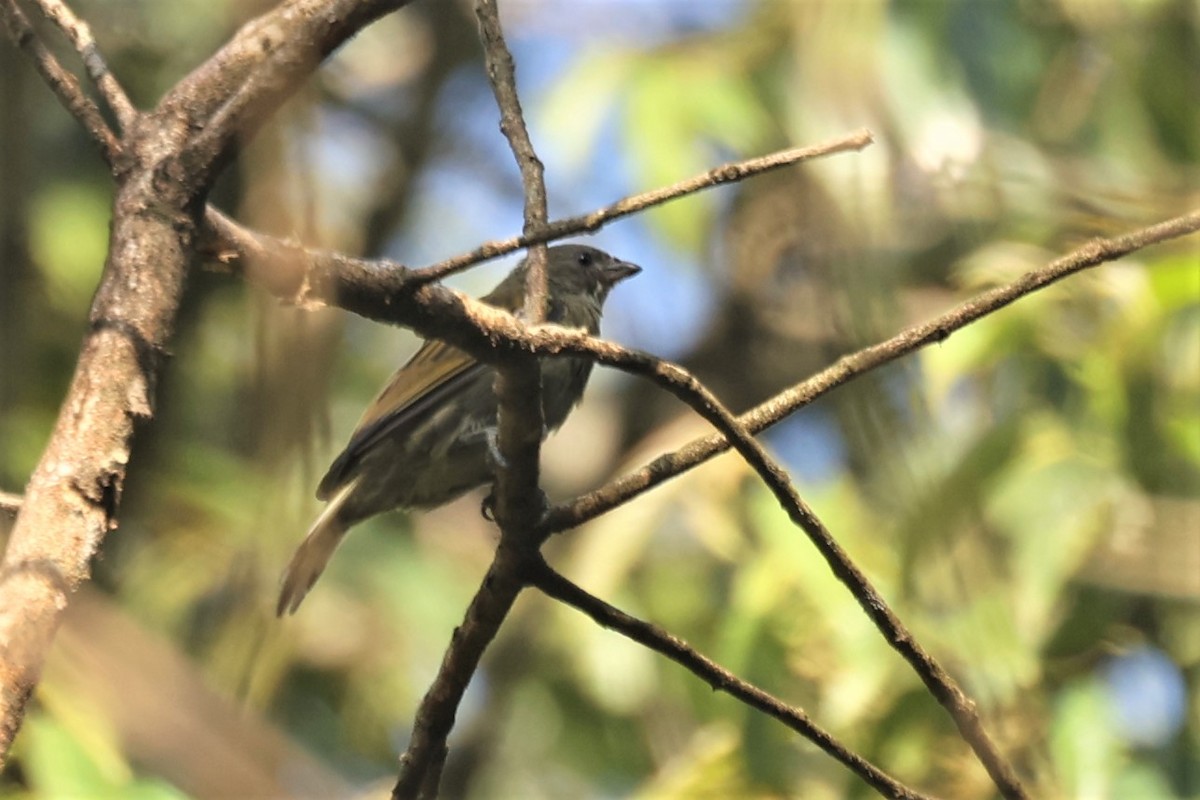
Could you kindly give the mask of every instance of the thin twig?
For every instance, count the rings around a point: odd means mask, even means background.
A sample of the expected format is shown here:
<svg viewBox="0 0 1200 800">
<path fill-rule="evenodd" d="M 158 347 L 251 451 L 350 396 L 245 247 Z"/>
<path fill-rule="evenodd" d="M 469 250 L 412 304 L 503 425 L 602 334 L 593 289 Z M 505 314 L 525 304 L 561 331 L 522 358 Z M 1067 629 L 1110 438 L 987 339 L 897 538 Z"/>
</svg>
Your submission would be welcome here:
<svg viewBox="0 0 1200 800">
<path fill-rule="evenodd" d="M 652 624 L 636 618 L 592 595 L 554 570 L 539 558 L 527 576 L 528 583 L 547 595 L 579 610 L 603 627 L 612 629 L 683 666 L 712 687 L 777 720 L 804 737 L 849 769 L 886 797 L 915 799 L 925 797 L 887 774 L 848 748 L 810 719 L 803 710 L 787 704 L 765 691 L 742 679 L 697 651 L 684 641 Z"/>
<path fill-rule="evenodd" d="M 502 256 L 520 249 L 582 233 L 593 233 L 612 221 L 709 188 L 736 182 L 784 167 L 839 153 L 862 150 L 873 142 L 873 134 L 866 128 L 816 145 L 779 150 L 765 155 L 728 163 L 670 185 L 626 197 L 612 204 L 585 214 L 549 222 L 539 232 L 487 242 L 470 251 L 415 271 L 412 280 L 420 282 L 437 281 L 482 262 Z"/>
<path fill-rule="evenodd" d="M 121 151 L 121 144 L 104 119 L 97 106 L 85 92 L 74 74 L 63 68 L 52 52 L 41 42 L 26 16 L 18 7 L 15 0 L 0 0 L 0 12 L 12 39 L 34 64 L 35 68 L 61 103 L 80 124 L 99 149 L 103 159 L 111 168 L 115 165 Z"/>
<path fill-rule="evenodd" d="M 583 215 L 551 221 L 538 233 L 487 242 L 468 252 L 414 271 L 388 260 L 367 260 L 302 245 L 245 228 L 212 206 L 207 207 L 199 250 L 227 267 L 244 267 L 247 278 L 287 301 L 312 307 L 323 305 L 336 306 L 376 321 L 413 327 L 423 335 L 429 335 L 395 298 L 475 265 L 521 249 L 582 233 L 595 232 L 611 221 L 699 191 L 821 157 L 863 149 L 874 141 L 870 132 L 864 129 L 816 145 L 787 149 L 722 165 L 665 187 L 627 197 Z"/>
<path fill-rule="evenodd" d="M 502 537 L 524 537 L 530 553 L 540 544 L 524 534 L 535 529 L 544 511 L 540 501 L 539 481 L 541 440 L 544 427 L 540 370 L 536 360 L 524 357 L 506 359 L 497 370 L 495 388 L 498 405 L 498 444 L 505 463 L 495 475 L 495 510 Z M 524 234 L 529 235 L 544 227 L 548 217 L 543 165 L 535 151 L 526 126 L 516 86 L 515 66 L 505 41 L 495 0 L 476 0 L 475 10 L 488 78 L 500 113 L 500 129 L 508 143 L 520 171 L 524 193 Z M 529 250 L 524 311 L 525 318 L 535 322 L 544 319 L 547 287 L 547 249 L 542 245 Z"/>
<path fill-rule="evenodd" d="M 773 397 L 740 416 L 738 421 L 754 434 L 764 430 L 836 388 L 865 373 L 929 345 L 944 341 L 955 331 L 1031 293 L 1082 270 L 1121 258 L 1140 249 L 1200 231 L 1200 209 L 1120 236 L 1094 240 L 1042 268 L 1031 271 L 1011 283 L 983 293 L 926 322 L 911 326 L 889 339 L 839 358 L 835 364 Z M 723 435 L 717 434 L 697 439 L 567 504 L 551 510 L 545 524 L 556 532 L 579 526 L 728 450 L 731 445 Z"/>
<path fill-rule="evenodd" d="M 524 194 L 524 235 L 528 237 L 539 233 L 548 222 L 548 203 L 544 180 L 544 167 L 534 148 L 528 132 L 516 86 L 515 65 L 505 42 L 495 0 L 478 0 L 475 9 L 485 56 L 485 67 L 501 114 L 500 129 L 509 144 L 521 175 Z M 547 302 L 546 247 L 540 246 L 530 249 L 528 260 L 529 267 L 525 303 L 525 317 L 534 323 L 543 321 Z"/>
<path fill-rule="evenodd" d="M 96 43 L 89 26 L 60 0 L 33 0 L 44 16 L 56 25 L 63 33 L 80 57 L 89 77 L 116 118 L 122 130 L 128 130 L 133 123 L 138 112 L 111 72 Z"/>
</svg>

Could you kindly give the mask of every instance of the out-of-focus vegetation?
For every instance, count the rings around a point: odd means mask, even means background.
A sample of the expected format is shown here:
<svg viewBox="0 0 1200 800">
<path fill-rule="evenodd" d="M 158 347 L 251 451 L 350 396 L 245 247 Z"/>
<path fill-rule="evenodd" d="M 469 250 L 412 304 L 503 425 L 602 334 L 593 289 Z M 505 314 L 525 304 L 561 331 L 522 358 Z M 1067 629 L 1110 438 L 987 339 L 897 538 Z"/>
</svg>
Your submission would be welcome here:
<svg viewBox="0 0 1200 800">
<path fill-rule="evenodd" d="M 597 243 L 647 268 L 613 297 L 606 334 L 690 365 L 734 407 L 743 409 L 849 351 L 1040 265 L 1094 235 L 1122 231 L 1185 211 L 1200 199 L 1200 9 L 1190 0 L 898 3 L 800 0 L 762 3 L 502 2 L 556 213 L 574 213 L 729 160 L 870 126 L 879 139 L 874 147 L 677 203 L 607 229 Z M 1040 797 L 1200 797 L 1200 247 L 1194 237 L 1070 279 L 824 399 L 767 435 L 809 500 L 922 641 L 978 701 L 992 732 Z M 474 497 L 430 514 L 379 518 L 356 529 L 296 618 L 271 617 L 277 575 L 316 509 L 310 491 L 373 392 L 414 345 L 412 337 L 331 312 L 285 309 L 232 276 L 196 269 L 154 421 L 139 434 L 120 519 L 65 627 L 0 788 L 10 798 L 380 792 L 389 786 L 412 716 L 496 541 Z M 550 560 L 591 591 L 682 636 L 729 668 L 793 703 L 902 780 L 945 798 L 988 798 L 996 793 L 945 715 L 746 469 L 728 455 L 549 545 Z M 420 263 L 520 229 L 520 184 L 497 130 L 469 12 L 457 3 L 419 2 L 355 39 L 246 151 L 212 198 L 247 224 L 326 246 Z M 532 594 L 521 600 L 459 713 L 444 789 L 451 797 L 858 797 L 870 794 L 853 776 L 784 729 L 572 611 Z M 111 180 L 79 132 L 7 41 L 0 60 L 0 489 L 19 492 L 54 422 L 103 260 Z M 648 386 L 601 372 L 582 407 L 546 450 L 544 484 L 562 499 L 705 431 L 702 424 Z M 77 2 L 120 78 L 144 106 L 220 45 L 253 3 Z M 456 285 L 482 292 L 507 265 L 466 276 Z"/>
</svg>

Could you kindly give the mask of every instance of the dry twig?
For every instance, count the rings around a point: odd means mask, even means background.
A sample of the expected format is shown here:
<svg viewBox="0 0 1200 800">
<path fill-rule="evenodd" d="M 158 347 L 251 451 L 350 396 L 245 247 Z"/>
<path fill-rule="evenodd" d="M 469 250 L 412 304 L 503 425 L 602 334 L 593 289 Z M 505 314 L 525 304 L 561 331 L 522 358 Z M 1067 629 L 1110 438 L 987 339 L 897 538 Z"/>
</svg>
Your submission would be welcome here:
<svg viewBox="0 0 1200 800">
<path fill-rule="evenodd" d="M 1020 299 L 1082 270 L 1116 260 L 1147 247 L 1200 231 L 1200 209 L 1115 237 L 1097 239 L 1012 282 L 983 293 L 930 320 L 907 328 L 886 340 L 838 358 L 838 362 L 740 415 L 739 421 L 752 433 L 759 433 L 822 396 L 857 377 L 929 345 L 944 341 L 955 331 Z M 731 445 L 720 433 L 700 438 L 659 457 L 643 467 L 550 512 L 546 523 L 553 531 L 563 531 L 585 523 L 728 450 Z"/>
<path fill-rule="evenodd" d="M 916 799 L 926 797 L 894 779 L 844 745 L 814 722 L 801 710 L 785 703 L 745 681 L 697 651 L 681 639 L 649 623 L 634 617 L 590 594 L 549 567 L 544 561 L 538 559 L 528 575 L 529 583 L 547 595 L 579 610 L 603 627 L 612 629 L 683 666 L 712 687 L 773 718 L 800 734 L 856 774 L 885 797 Z"/>
</svg>

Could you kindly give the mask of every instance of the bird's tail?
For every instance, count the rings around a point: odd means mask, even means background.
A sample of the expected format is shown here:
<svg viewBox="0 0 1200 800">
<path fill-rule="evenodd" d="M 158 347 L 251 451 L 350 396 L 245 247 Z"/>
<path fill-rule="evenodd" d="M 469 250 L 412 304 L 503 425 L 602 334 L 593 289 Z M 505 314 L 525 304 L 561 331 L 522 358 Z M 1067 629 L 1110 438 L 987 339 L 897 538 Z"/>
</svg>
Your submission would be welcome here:
<svg viewBox="0 0 1200 800">
<path fill-rule="evenodd" d="M 278 617 L 294 613 L 304 598 L 322 573 L 349 528 L 339 515 L 341 508 L 352 493 L 358 482 L 357 478 L 338 490 L 315 521 L 303 541 L 296 550 L 283 575 L 276 612 Z"/>
</svg>

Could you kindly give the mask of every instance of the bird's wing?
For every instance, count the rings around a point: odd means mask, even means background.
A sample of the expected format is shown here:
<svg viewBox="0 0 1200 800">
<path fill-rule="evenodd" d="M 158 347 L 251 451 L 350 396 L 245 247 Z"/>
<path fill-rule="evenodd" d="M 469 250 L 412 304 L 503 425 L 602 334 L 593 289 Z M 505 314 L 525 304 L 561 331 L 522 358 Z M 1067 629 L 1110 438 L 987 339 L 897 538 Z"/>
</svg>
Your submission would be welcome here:
<svg viewBox="0 0 1200 800">
<path fill-rule="evenodd" d="M 479 379 L 488 368 L 462 351 L 438 340 L 428 340 L 404 366 L 399 369 L 361 417 L 345 448 L 334 461 L 318 487 L 317 498 L 325 499 L 347 480 L 358 461 L 380 441 L 413 428 L 434 409 L 438 408 L 472 381 Z"/>
</svg>

